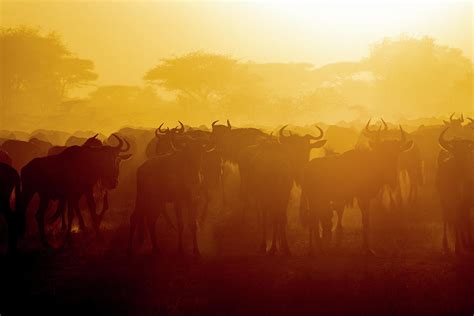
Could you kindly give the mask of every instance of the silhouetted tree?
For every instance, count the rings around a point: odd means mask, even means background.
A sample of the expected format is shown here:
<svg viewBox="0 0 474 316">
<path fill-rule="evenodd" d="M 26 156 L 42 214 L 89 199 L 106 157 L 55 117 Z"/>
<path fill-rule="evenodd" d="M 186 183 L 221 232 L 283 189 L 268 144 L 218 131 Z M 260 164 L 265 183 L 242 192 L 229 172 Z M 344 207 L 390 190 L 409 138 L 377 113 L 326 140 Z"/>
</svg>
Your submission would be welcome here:
<svg viewBox="0 0 474 316">
<path fill-rule="evenodd" d="M 29 112 L 35 112 L 40 115 L 44 115 L 46 110 L 58 104 L 67 96 L 67 92 L 72 88 L 94 80 L 98 77 L 93 71 L 94 66 L 91 61 L 77 58 L 67 49 L 56 33 L 51 33 L 44 35 L 37 29 L 25 27 L 0 29 L 0 35 L 1 101 L 2 105 L 0 115 L 0 122 L 8 123 L 14 115 Z"/>
</svg>

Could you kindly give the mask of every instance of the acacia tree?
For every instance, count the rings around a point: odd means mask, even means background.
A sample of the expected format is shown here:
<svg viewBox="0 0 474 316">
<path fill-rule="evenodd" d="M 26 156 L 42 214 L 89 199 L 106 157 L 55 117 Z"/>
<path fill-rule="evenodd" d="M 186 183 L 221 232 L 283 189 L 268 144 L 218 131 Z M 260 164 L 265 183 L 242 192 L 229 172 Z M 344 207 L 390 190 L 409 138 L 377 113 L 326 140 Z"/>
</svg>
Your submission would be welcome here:
<svg viewBox="0 0 474 316">
<path fill-rule="evenodd" d="M 93 71 L 94 66 L 92 61 L 76 58 L 65 46 L 56 33 L 51 33 L 44 35 L 37 29 L 25 27 L 0 29 L 0 66 L 1 70 L 0 85 L 1 101 L 0 122 L 3 126 L 8 122 L 13 124 L 18 115 L 24 116 L 26 112 L 33 115 L 48 115 L 51 108 L 65 99 L 70 89 L 94 80 L 98 77 Z"/>
</svg>

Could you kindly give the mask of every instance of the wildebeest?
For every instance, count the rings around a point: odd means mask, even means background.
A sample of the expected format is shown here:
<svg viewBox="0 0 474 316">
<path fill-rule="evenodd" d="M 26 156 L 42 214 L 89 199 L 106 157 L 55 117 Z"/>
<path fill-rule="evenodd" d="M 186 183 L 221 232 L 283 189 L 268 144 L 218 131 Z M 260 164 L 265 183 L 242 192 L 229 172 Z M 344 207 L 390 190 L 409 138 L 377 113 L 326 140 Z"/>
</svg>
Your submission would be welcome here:
<svg viewBox="0 0 474 316">
<path fill-rule="evenodd" d="M 332 214 L 330 203 L 334 201 L 351 201 L 356 197 L 362 214 L 363 232 L 363 249 L 368 254 L 372 253 L 369 236 L 370 228 L 370 202 L 386 184 L 395 188 L 397 181 L 397 166 L 400 153 L 410 149 L 414 142 L 406 140 L 405 133 L 400 125 L 401 140 L 381 140 L 379 136 L 369 142 L 370 148 L 360 148 L 347 151 L 339 155 L 317 158 L 310 161 L 305 170 L 302 191 L 301 214 L 303 219 L 307 221 L 309 232 L 309 241 L 310 253 L 313 249 L 313 233 L 316 239 L 317 245 L 321 249 L 320 228 L 321 223 L 323 240 L 327 243 L 331 240 Z"/>
<path fill-rule="evenodd" d="M 321 148 L 327 141 L 321 139 L 325 133 L 319 128 L 321 134 L 317 136 L 308 135 L 302 136 L 294 134 L 284 135 L 285 125 L 280 129 L 278 140 L 272 137 L 260 142 L 259 144 L 248 147 L 241 159 L 241 171 L 244 188 L 243 197 L 253 201 L 261 220 L 262 238 L 259 249 L 260 252 L 266 252 L 266 238 L 267 218 L 273 227 L 273 239 L 269 254 L 275 254 L 278 242 L 283 253 L 288 255 L 290 252 L 286 237 L 287 209 L 291 190 L 294 182 L 300 183 L 303 169 L 308 162 L 312 148 Z"/>
<path fill-rule="evenodd" d="M 57 211 L 55 213 L 51 218 L 51 223 L 55 222 L 60 216 L 62 220 L 61 226 L 63 230 L 66 229 L 66 214 L 65 212 L 66 202 L 64 199 L 60 199 L 58 203 Z M 86 147 L 100 147 L 104 145 L 101 140 L 97 139 L 98 134 L 95 134 L 93 137 L 87 138 L 81 146 Z M 48 152 L 48 156 L 56 155 L 61 153 L 69 147 L 67 146 L 52 146 Z M 80 210 L 79 208 L 74 211 L 77 216 L 79 221 L 79 226 L 81 230 L 85 230 L 85 224 Z M 107 193 L 105 191 L 104 196 L 104 204 L 106 204 Z M 104 207 L 103 211 L 106 209 Z"/>
<path fill-rule="evenodd" d="M 1 148 L 9 154 L 12 159 L 12 165 L 18 172 L 25 165 L 34 158 L 44 156 L 47 154 L 47 149 L 46 151 L 35 143 L 37 141 L 24 141 L 9 139 L 2 144 Z"/>
<path fill-rule="evenodd" d="M 0 212 L 4 217 L 7 224 L 8 236 L 8 246 L 7 251 L 10 253 L 15 252 L 17 239 L 22 232 L 23 226 L 22 228 L 20 218 L 19 216 L 21 212 L 20 208 L 21 204 L 21 199 L 20 178 L 18 173 L 14 168 L 9 165 L 4 163 L 0 163 Z M 15 195 L 15 213 L 11 208 L 10 204 L 11 196 L 14 191 Z"/>
<path fill-rule="evenodd" d="M 131 157 L 122 153 L 128 150 L 123 147 L 124 142 L 117 134 L 112 134 L 119 142 L 118 146 L 87 147 L 71 146 L 58 155 L 36 158 L 22 168 L 21 175 L 22 187 L 24 202 L 25 211 L 34 194 L 38 193 L 40 198 L 39 207 L 35 214 L 43 246 L 49 247 L 44 228 L 44 216 L 50 200 L 65 200 L 68 204 L 68 237 L 70 233 L 74 212 L 78 207 L 78 202 L 81 196 L 85 194 L 93 221 L 95 231 L 99 235 L 99 223 L 95 209 L 95 203 L 93 195 L 93 189 L 99 179 L 107 189 L 112 189 L 117 186 L 120 162 Z"/>
<path fill-rule="evenodd" d="M 193 253 L 199 256 L 199 249 L 197 241 L 197 234 L 196 211 L 201 185 L 200 172 L 203 152 L 207 150 L 208 144 L 185 135 L 178 137 L 173 137 L 171 144 L 173 151 L 169 153 L 153 157 L 144 162 L 137 170 L 137 187 L 135 208 L 130 218 L 130 230 L 128 244 L 128 252 L 131 254 L 135 229 L 145 222 L 148 229 L 154 252 L 158 252 L 159 248 L 156 240 L 155 225 L 158 216 L 165 213 L 165 207 L 167 203 L 173 204 L 177 219 L 178 237 L 178 250 L 181 254 L 183 250 L 182 236 L 183 230 L 183 209 L 188 210 L 188 218 L 193 240 Z"/>
<path fill-rule="evenodd" d="M 460 253 L 464 247 L 471 246 L 472 240 L 470 225 L 470 210 L 474 205 L 474 162 L 473 157 L 474 141 L 458 138 L 450 140 L 445 139 L 445 134 L 449 127 L 448 127 L 439 135 L 439 144 L 444 151 L 440 155 L 438 162 L 438 170 L 436 176 L 436 185 L 440 198 L 441 205 L 443 212 L 443 247 L 445 251 L 449 250 L 447 234 L 447 226 L 450 225 L 454 228 L 455 236 L 455 252 Z"/>
</svg>

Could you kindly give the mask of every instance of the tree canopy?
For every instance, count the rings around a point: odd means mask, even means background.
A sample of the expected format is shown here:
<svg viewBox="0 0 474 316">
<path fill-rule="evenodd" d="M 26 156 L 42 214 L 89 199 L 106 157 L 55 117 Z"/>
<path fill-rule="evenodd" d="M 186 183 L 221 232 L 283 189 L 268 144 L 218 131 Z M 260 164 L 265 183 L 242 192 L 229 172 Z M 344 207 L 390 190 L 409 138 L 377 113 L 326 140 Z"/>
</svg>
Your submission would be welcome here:
<svg viewBox="0 0 474 316">
<path fill-rule="evenodd" d="M 51 110 L 67 97 L 68 92 L 73 88 L 87 83 L 97 79 L 97 74 L 93 73 L 94 66 L 93 61 L 77 58 L 69 51 L 56 33 L 43 34 L 37 29 L 25 27 L 0 29 L 0 41 L 1 95 L 2 109 L 0 113 L 0 121 L 5 125 L 17 116 L 34 115 L 40 116 L 47 110 Z"/>
</svg>

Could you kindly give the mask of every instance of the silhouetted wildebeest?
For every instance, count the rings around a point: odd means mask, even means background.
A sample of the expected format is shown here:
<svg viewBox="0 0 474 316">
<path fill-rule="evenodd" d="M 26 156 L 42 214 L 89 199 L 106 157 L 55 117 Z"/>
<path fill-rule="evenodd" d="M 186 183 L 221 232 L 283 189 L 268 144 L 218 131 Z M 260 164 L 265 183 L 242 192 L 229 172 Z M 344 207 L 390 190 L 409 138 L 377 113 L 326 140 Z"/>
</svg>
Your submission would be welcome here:
<svg viewBox="0 0 474 316">
<path fill-rule="evenodd" d="M 137 187 L 135 208 L 130 219 L 130 231 L 128 245 L 128 252 L 132 251 L 134 233 L 139 224 L 139 230 L 142 223 L 147 225 L 154 252 L 159 251 L 155 231 L 155 224 L 159 214 L 166 214 L 165 207 L 167 203 L 173 204 L 177 219 L 178 237 L 178 251 L 183 252 L 182 243 L 183 221 L 182 212 L 185 208 L 189 214 L 188 218 L 193 240 L 193 253 L 199 256 L 196 231 L 197 227 L 196 220 L 196 210 L 199 197 L 201 184 L 200 173 L 203 152 L 207 151 L 208 144 L 186 135 L 174 136 L 170 144 L 174 151 L 169 153 L 153 157 L 144 162 L 137 170 Z"/>
<path fill-rule="evenodd" d="M 211 124 L 212 128 L 212 132 L 210 138 L 213 143 L 216 144 L 216 148 L 219 149 L 222 154 L 224 160 L 228 160 L 235 163 L 239 163 L 240 152 L 247 147 L 253 145 L 258 144 L 260 141 L 268 138 L 268 134 L 256 128 L 232 128 L 229 120 L 227 120 L 227 125 L 216 124 L 219 121 L 215 121 Z"/>
<path fill-rule="evenodd" d="M 20 178 L 18 173 L 14 168 L 9 165 L 4 163 L 0 163 L 0 212 L 4 217 L 7 224 L 8 236 L 8 245 L 7 252 L 11 253 L 15 252 L 18 237 L 24 228 L 21 223 L 22 223 L 20 217 L 22 213 L 20 208 L 21 206 L 21 199 Z M 12 192 L 15 192 L 15 213 L 11 208 L 10 203 Z"/>
<path fill-rule="evenodd" d="M 146 157 L 149 158 L 162 154 L 170 152 L 170 145 L 171 137 L 177 134 L 183 134 L 185 130 L 184 126 L 182 122 L 178 121 L 180 125 L 180 127 L 162 129 L 163 123 L 155 130 L 155 136 L 148 144 L 146 148 Z"/>
<path fill-rule="evenodd" d="M 474 161 L 473 157 L 474 141 L 457 138 L 450 140 L 445 139 L 445 134 L 449 127 L 448 127 L 439 135 L 439 144 L 445 152 L 440 153 L 439 165 L 436 177 L 436 185 L 439 193 L 443 214 L 444 229 L 443 230 L 443 247 L 445 251 L 449 250 L 447 234 L 447 226 L 452 224 L 455 234 L 455 252 L 460 253 L 465 246 L 471 246 L 472 241 L 470 227 L 470 210 L 474 205 Z"/>
<path fill-rule="evenodd" d="M 68 202 L 68 238 L 71 231 L 71 226 L 74 215 L 74 210 L 78 208 L 78 202 L 81 196 L 85 194 L 93 221 L 95 231 L 99 235 L 99 219 L 95 210 L 95 203 L 93 195 L 93 188 L 99 180 L 108 190 L 116 187 L 118 183 L 119 165 L 121 161 L 130 157 L 130 155 L 121 154 L 129 149 L 123 147 L 124 142 L 117 134 L 112 134 L 119 142 L 118 146 L 87 147 L 71 146 L 58 155 L 36 158 L 22 168 L 21 177 L 25 211 L 35 192 L 39 194 L 40 202 L 36 215 L 41 240 L 44 246 L 49 247 L 44 228 L 44 216 L 50 200 L 63 200 Z"/>
<path fill-rule="evenodd" d="M 331 239 L 332 215 L 330 204 L 333 201 L 351 201 L 356 197 L 362 214 L 363 232 L 363 248 L 366 253 L 373 253 L 370 247 L 369 232 L 370 202 L 386 184 L 394 188 L 397 184 L 397 166 L 400 153 L 410 149 L 413 144 L 413 141 L 406 141 L 405 133 L 400 126 L 401 140 L 381 140 L 379 135 L 369 142 L 370 148 L 360 148 L 348 151 L 336 156 L 317 158 L 310 161 L 306 168 L 302 188 L 302 195 L 301 212 L 302 216 L 308 223 L 310 252 L 312 251 L 313 234 L 314 232 L 318 248 L 321 247 L 319 224 L 321 224 L 323 232 L 323 238 L 327 243 Z M 368 130 L 368 124 L 365 129 Z"/>
<path fill-rule="evenodd" d="M 49 222 L 54 223 L 60 216 L 62 220 L 61 226 L 64 231 L 66 227 L 66 216 L 65 209 L 66 203 L 65 199 L 59 199 L 58 206 L 56 211 L 51 218 Z M 83 147 L 100 147 L 104 145 L 101 140 L 97 139 L 98 134 L 91 137 L 86 139 L 83 144 L 80 145 Z M 52 146 L 48 152 L 48 156 L 56 155 L 61 153 L 69 147 L 67 146 Z M 79 208 L 74 211 L 77 216 L 79 221 L 79 226 L 81 230 L 85 230 L 85 223 L 81 212 Z M 105 205 L 107 205 L 107 194 L 108 193 L 104 192 L 104 206 L 102 213 L 106 210 Z"/>
<path fill-rule="evenodd" d="M 277 250 L 277 242 L 280 242 L 280 249 L 285 255 L 290 253 L 286 237 L 287 209 L 293 182 L 300 183 L 303 170 L 309 159 L 311 148 L 321 148 L 327 141 L 321 139 L 324 135 L 319 126 L 320 136 L 290 134 L 289 136 L 284 136 L 285 125 L 280 129 L 278 140 L 272 137 L 260 142 L 259 144 L 248 147 L 241 156 L 241 174 L 245 175 L 242 180 L 246 191 L 243 196 L 254 202 L 261 219 L 262 231 L 262 240 L 259 248 L 260 252 L 266 252 L 266 230 L 268 217 L 273 229 L 273 239 L 269 254 L 274 254 Z"/>
<path fill-rule="evenodd" d="M 47 155 L 47 148 L 45 151 L 45 147 L 39 147 L 40 143 L 34 140 L 26 141 L 15 140 L 9 139 L 2 144 L 1 148 L 9 154 L 12 159 L 12 166 L 19 171 L 25 165 L 34 158 L 43 156 Z"/>
</svg>

